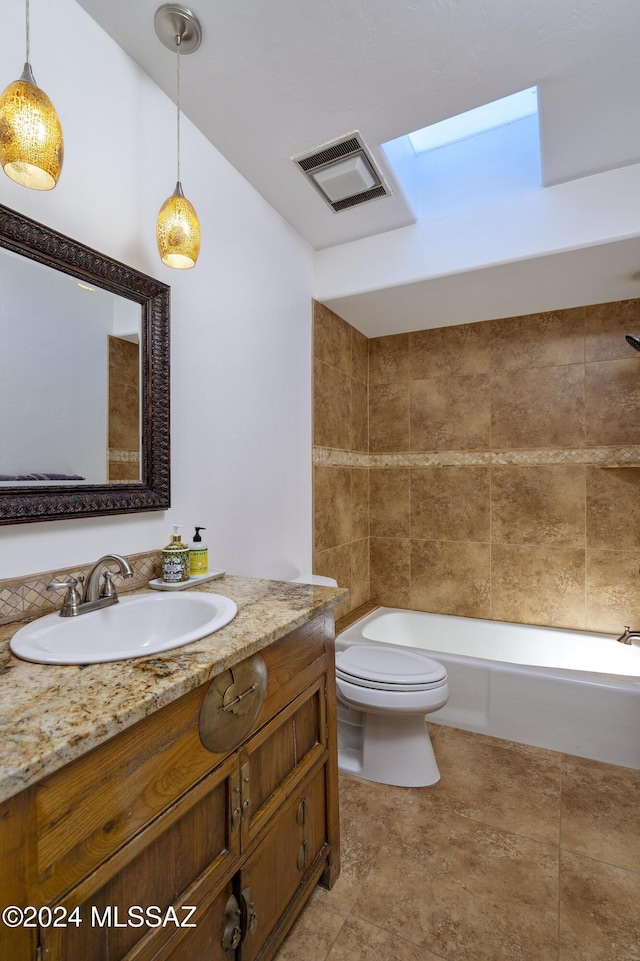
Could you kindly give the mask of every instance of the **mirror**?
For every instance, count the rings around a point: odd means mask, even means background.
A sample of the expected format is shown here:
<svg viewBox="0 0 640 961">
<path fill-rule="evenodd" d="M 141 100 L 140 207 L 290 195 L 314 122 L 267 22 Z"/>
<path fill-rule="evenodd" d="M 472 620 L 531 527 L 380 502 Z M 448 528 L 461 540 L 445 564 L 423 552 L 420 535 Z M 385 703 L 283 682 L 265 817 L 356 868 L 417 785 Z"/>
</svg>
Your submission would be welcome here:
<svg viewBox="0 0 640 961">
<path fill-rule="evenodd" d="M 169 287 L 0 205 L 0 395 L 0 524 L 166 509 L 170 506 L 169 415 Z"/>
</svg>

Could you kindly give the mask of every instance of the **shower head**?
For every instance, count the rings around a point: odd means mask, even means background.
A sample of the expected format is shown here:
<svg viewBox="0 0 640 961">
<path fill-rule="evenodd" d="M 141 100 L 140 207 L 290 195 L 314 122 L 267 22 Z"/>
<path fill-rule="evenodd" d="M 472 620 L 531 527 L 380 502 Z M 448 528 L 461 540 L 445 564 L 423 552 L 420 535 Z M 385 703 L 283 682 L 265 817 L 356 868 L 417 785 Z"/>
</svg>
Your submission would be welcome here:
<svg viewBox="0 0 640 961">
<path fill-rule="evenodd" d="M 635 350 L 640 351 L 640 338 L 632 335 L 626 335 L 626 340 L 629 345 L 632 346 Z"/>
</svg>

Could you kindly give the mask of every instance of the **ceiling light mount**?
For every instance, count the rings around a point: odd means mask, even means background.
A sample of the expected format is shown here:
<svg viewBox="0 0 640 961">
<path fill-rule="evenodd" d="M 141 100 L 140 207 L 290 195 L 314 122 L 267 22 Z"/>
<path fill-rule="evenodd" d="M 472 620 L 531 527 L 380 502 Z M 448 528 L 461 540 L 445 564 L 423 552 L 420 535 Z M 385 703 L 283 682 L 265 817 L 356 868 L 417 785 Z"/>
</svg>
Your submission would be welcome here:
<svg viewBox="0 0 640 961">
<path fill-rule="evenodd" d="M 200 46 L 202 39 L 202 30 L 199 20 L 189 8 L 179 4 L 167 3 L 158 8 L 154 17 L 155 32 L 162 43 L 174 53 L 179 43 L 181 55 L 194 53 Z"/>
</svg>

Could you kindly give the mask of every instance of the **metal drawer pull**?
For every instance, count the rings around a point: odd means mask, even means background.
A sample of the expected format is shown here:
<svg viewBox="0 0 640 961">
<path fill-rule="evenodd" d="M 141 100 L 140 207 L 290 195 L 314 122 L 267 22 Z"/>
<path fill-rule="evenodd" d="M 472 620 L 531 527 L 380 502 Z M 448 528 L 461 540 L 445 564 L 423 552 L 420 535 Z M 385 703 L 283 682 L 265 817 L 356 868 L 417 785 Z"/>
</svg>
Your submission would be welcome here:
<svg viewBox="0 0 640 961">
<path fill-rule="evenodd" d="M 224 916 L 227 922 L 221 939 L 221 946 L 226 951 L 235 951 L 239 945 L 242 937 L 241 918 L 241 911 L 235 896 L 231 895 L 228 900 L 224 912 Z"/>
<path fill-rule="evenodd" d="M 299 871 L 303 871 L 307 868 L 308 846 L 308 841 L 304 840 L 301 845 L 298 853 L 297 860 L 297 867 Z"/>
<path fill-rule="evenodd" d="M 254 683 L 245 691 L 234 698 L 234 699 L 227 703 L 223 702 L 222 709 L 224 711 L 232 711 L 235 706 L 239 703 L 245 698 L 257 690 L 257 684 Z"/>
<path fill-rule="evenodd" d="M 296 816 L 296 823 L 301 826 L 306 824 L 307 813 L 308 803 L 308 798 L 304 797 L 301 801 L 297 809 Z"/>
<path fill-rule="evenodd" d="M 257 914 L 255 910 L 254 904 L 251 898 L 251 888 L 247 887 L 241 891 L 243 914 L 243 929 L 244 931 L 243 938 L 252 933 L 256 926 L 257 922 Z"/>
<path fill-rule="evenodd" d="M 267 685 L 267 671 L 265 663 L 257 653 L 213 678 L 201 705 L 199 719 L 199 733 L 201 742 L 206 749 L 214 753 L 226 753 L 236 749 L 250 732 L 259 716 L 265 698 Z"/>
</svg>

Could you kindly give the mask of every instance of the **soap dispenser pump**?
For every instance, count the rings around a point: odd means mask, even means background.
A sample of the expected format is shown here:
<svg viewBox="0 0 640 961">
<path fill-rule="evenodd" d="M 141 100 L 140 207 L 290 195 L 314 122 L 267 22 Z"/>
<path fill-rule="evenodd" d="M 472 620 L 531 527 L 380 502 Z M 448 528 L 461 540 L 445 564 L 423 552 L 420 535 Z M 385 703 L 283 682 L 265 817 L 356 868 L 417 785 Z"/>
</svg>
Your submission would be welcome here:
<svg viewBox="0 0 640 961">
<path fill-rule="evenodd" d="M 181 542 L 180 531 L 180 525 L 174 525 L 174 532 L 171 536 L 170 543 L 163 549 L 162 553 L 163 581 L 166 583 L 177 583 L 184 582 L 189 580 L 189 547 Z"/>
<path fill-rule="evenodd" d="M 196 526 L 191 548 L 190 551 L 190 572 L 191 576 L 196 576 L 208 573 L 208 549 L 206 544 L 203 542 L 199 532 L 207 528 Z"/>
</svg>

